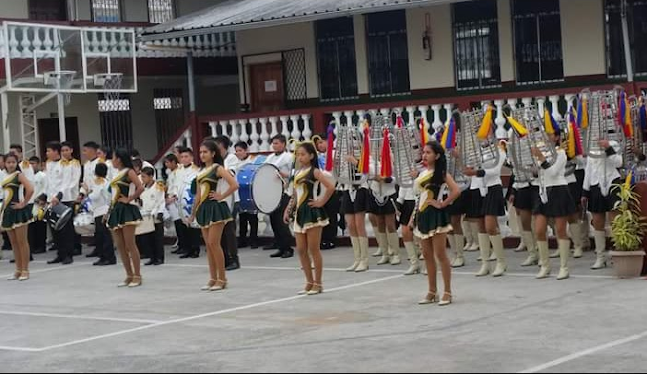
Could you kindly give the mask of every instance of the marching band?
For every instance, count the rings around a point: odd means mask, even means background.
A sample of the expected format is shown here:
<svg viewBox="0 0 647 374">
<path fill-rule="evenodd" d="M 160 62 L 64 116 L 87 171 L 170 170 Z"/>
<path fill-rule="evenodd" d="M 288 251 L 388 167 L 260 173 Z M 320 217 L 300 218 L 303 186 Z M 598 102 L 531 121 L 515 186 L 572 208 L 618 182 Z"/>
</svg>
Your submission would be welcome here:
<svg viewBox="0 0 647 374">
<path fill-rule="evenodd" d="M 199 257 L 201 233 L 206 246 L 211 279 L 203 291 L 221 291 L 228 287 L 226 272 L 240 267 L 237 249 L 248 244 L 258 247 L 258 213 L 270 215 L 277 252 L 270 257 L 291 258 L 293 234 L 307 286 L 298 294 L 315 295 L 322 293 L 323 260 L 320 250 L 334 248 L 338 230 L 337 215 L 341 215 L 350 237 L 355 262 L 346 271 L 361 273 L 369 270 L 369 242 L 366 221 L 367 213 L 378 245 L 378 265 L 400 265 L 400 229 L 410 266 L 405 274 L 427 273 L 429 290 L 420 304 L 452 304 L 451 269 L 465 266 L 465 251 L 480 250 L 481 269 L 475 275 L 501 277 L 509 270 L 499 223 L 507 209 L 516 209 L 522 245 L 529 255 L 522 267 L 539 266 L 538 280 L 551 276 L 551 257 L 561 258 L 557 280 L 569 279 L 569 258 L 580 258 L 589 244 L 588 228 L 590 212 L 596 256 L 594 270 L 606 267 L 607 225 L 615 216 L 617 196 L 612 189 L 624 179 L 644 178 L 642 133 L 647 130 L 644 103 L 618 90 L 582 93 L 564 120 L 557 121 L 548 110 L 533 104 L 504 109 L 509 138 L 496 139 L 493 109 L 490 105 L 464 112 L 454 111 L 432 137 L 424 118 L 404 120 L 400 115 L 361 118 L 359 125 L 332 123 L 327 135 L 302 142 L 277 135 L 272 138 L 272 155 L 249 157 L 247 143 L 232 144 L 227 137 L 207 138 L 199 149 L 200 166 L 194 164 L 192 149 L 182 147 L 165 157 L 166 182 L 155 183 L 155 170 L 144 167 L 139 176 L 130 153 L 118 149 L 111 161 L 109 151 L 90 141 L 84 147 L 85 165 L 73 159 L 71 143 L 48 143 L 45 175 L 13 153 L 6 156 L 3 177 L 2 231 L 7 231 L 16 255 L 15 280 L 29 280 L 26 227 L 46 210 L 58 255 L 51 263 L 71 264 L 74 249 L 73 210 L 82 201 L 90 203 L 95 232 L 97 264 L 103 266 L 115 263 L 112 239 L 104 227 L 110 228 L 128 277 L 119 287 L 140 287 L 142 280 L 134 227 L 151 220 L 158 237 L 165 221 L 176 227 L 178 255 Z M 558 248 L 553 256 L 549 252 L 549 227 L 557 238 Z M 502 175 L 507 167 L 513 174 L 505 196 Z M 442 295 L 438 295 L 436 275 L 440 266 L 445 288 Z M 154 253 L 149 264 L 163 264 L 163 254 Z M 236 239 L 236 217 L 240 224 L 241 242 Z M 452 261 L 447 256 L 447 244 L 454 254 Z M 419 264 L 422 251 L 427 271 Z"/>
</svg>

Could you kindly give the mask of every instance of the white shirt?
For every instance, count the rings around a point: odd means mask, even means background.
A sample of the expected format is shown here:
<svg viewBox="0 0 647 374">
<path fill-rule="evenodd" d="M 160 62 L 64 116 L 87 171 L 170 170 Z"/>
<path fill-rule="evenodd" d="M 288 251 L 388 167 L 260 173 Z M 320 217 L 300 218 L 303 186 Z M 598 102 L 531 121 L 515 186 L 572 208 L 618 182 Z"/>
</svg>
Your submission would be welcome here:
<svg viewBox="0 0 647 374">
<path fill-rule="evenodd" d="M 46 164 L 46 192 L 48 201 L 52 201 L 53 198 L 56 197 L 59 192 L 61 192 L 61 186 L 63 182 L 63 168 L 60 160 L 58 161 L 47 161 Z"/>
<path fill-rule="evenodd" d="M 46 192 L 47 184 L 47 177 L 45 173 L 40 171 L 33 175 L 33 180 L 30 180 L 34 189 L 34 192 L 31 199 L 30 199 L 29 203 L 33 203 L 39 196 Z"/>
<path fill-rule="evenodd" d="M 95 178 L 95 174 L 96 166 L 102 161 L 98 158 L 93 159 L 95 160 L 90 161 L 86 161 L 83 165 L 83 175 L 82 182 L 89 187 L 93 182 Z M 81 187 L 81 193 L 87 196 L 88 192 Z"/>
<path fill-rule="evenodd" d="M 64 195 L 60 202 L 73 202 L 79 197 L 79 186 L 81 178 L 81 165 L 79 161 L 74 159 L 68 161 L 64 160 L 59 161 L 62 171 L 62 178 L 59 190 Z"/>
<path fill-rule="evenodd" d="M 142 216 L 144 217 L 148 216 L 155 217 L 159 214 L 164 212 L 166 207 L 165 200 L 165 185 L 161 182 L 157 182 L 148 187 L 146 187 L 140 198 L 142 202 L 141 211 Z"/>
<path fill-rule="evenodd" d="M 285 152 L 278 155 L 276 154 L 272 154 L 266 158 L 265 164 L 272 164 L 278 168 L 280 172 L 286 174 L 290 174 L 292 170 L 293 164 L 293 155 L 287 152 Z"/>
<path fill-rule="evenodd" d="M 614 141 L 610 143 L 616 152 L 615 154 L 601 158 L 595 158 L 589 157 L 588 160 L 585 171 L 585 177 L 583 187 L 584 191 L 590 191 L 591 186 L 600 186 L 603 196 L 608 196 L 614 180 L 621 178 L 621 176 L 618 170 L 623 164 L 622 156 L 618 153 L 620 148 L 618 143 Z"/>
<path fill-rule="evenodd" d="M 490 168 L 484 168 L 485 176 L 481 178 L 477 177 L 473 177 L 471 183 L 470 190 L 480 190 L 481 196 L 483 197 L 487 196 L 487 192 L 489 188 L 498 185 L 502 185 L 501 173 L 506 160 L 506 155 L 503 150 L 499 148 L 499 153 L 500 155 L 498 164 L 493 166 Z"/>
<path fill-rule="evenodd" d="M 550 187 L 559 186 L 567 186 L 568 182 L 565 176 L 564 177 L 567 158 L 565 150 L 561 149 L 556 149 L 557 157 L 553 165 L 546 169 L 540 167 L 539 172 L 539 177 L 543 182 L 546 188 Z"/>
<path fill-rule="evenodd" d="M 111 202 L 111 195 L 109 191 L 109 180 L 102 178 L 95 177 L 88 186 L 90 190 L 88 197 L 91 203 L 93 216 L 95 218 L 102 217 L 108 213 Z"/>
</svg>

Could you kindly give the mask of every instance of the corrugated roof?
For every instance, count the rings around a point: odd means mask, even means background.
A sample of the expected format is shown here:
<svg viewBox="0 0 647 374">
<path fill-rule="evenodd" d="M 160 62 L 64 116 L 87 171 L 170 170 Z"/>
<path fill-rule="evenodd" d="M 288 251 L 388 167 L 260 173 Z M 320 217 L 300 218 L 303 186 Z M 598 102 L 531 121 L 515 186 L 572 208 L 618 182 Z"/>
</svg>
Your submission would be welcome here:
<svg viewBox="0 0 647 374">
<path fill-rule="evenodd" d="M 383 11 L 413 7 L 456 2 L 466 0 L 230 0 L 195 13 L 184 16 L 170 22 L 152 27 L 145 30 L 144 40 L 181 36 L 211 32 L 230 31 L 273 26 L 283 24 L 305 22 L 320 19 L 338 17 L 348 15 Z"/>
</svg>

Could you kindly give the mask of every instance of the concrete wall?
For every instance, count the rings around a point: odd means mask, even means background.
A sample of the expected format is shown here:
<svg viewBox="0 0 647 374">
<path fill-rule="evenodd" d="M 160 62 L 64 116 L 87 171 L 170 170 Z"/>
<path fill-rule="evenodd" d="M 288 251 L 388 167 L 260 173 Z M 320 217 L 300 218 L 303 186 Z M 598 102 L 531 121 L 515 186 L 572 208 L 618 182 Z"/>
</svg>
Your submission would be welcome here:
<svg viewBox="0 0 647 374">
<path fill-rule="evenodd" d="M 561 21 L 564 63 L 564 76 L 599 75 L 606 74 L 605 50 L 606 52 L 603 0 L 560 0 Z"/>
<path fill-rule="evenodd" d="M 7 18 L 26 19 L 29 15 L 28 4 L 28 0 L 0 0 L 0 17 Z"/>
<path fill-rule="evenodd" d="M 515 69 L 513 28 L 512 23 L 512 12 L 510 0 L 497 0 L 497 6 L 498 16 L 499 46 L 501 77 L 502 82 L 516 81 Z"/>
</svg>

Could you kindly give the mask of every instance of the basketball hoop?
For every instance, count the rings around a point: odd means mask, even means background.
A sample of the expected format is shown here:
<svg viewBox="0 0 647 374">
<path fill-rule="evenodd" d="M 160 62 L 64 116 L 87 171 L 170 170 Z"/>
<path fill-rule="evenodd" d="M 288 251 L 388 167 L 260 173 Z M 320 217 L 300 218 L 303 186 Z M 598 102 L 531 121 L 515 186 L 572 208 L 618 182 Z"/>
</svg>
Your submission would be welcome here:
<svg viewBox="0 0 647 374">
<path fill-rule="evenodd" d="M 43 74 L 44 85 L 51 87 L 59 94 L 63 95 L 64 101 L 66 106 L 71 103 L 71 92 L 65 92 L 71 89 L 74 79 L 76 75 L 76 71 L 50 71 Z"/>
<path fill-rule="evenodd" d="M 96 74 L 94 77 L 94 86 L 103 88 L 104 94 L 104 98 L 109 101 L 115 101 L 120 99 L 120 90 L 122 86 L 123 74 L 119 73 L 107 73 L 103 74 Z"/>
</svg>

